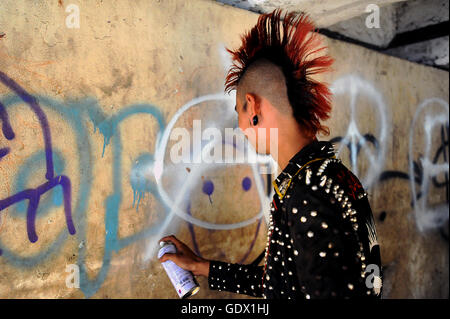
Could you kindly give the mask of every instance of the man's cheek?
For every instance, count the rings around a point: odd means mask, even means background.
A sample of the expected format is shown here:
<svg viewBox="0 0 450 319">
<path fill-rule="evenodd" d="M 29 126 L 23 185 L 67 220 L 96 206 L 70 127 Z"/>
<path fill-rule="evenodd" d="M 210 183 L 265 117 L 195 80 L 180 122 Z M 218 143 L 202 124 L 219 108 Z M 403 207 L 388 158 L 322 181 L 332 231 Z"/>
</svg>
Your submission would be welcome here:
<svg viewBox="0 0 450 319">
<path fill-rule="evenodd" d="M 246 137 L 253 147 L 257 150 L 257 131 L 252 127 L 247 127 L 244 131 L 244 133 Z"/>
<path fill-rule="evenodd" d="M 246 126 L 245 128 L 244 121 L 243 122 L 242 117 L 239 117 L 238 122 L 239 127 L 241 131 L 245 132 Z"/>
</svg>

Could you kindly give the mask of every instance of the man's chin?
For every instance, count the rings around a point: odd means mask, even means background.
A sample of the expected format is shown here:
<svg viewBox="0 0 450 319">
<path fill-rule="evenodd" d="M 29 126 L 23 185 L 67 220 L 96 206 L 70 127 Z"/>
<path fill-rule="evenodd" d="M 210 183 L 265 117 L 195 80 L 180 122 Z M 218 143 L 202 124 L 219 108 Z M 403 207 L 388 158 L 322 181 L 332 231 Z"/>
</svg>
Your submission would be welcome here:
<svg viewBox="0 0 450 319">
<path fill-rule="evenodd" d="M 250 142 L 253 148 L 258 155 L 262 155 L 262 156 L 266 155 L 264 156 L 270 155 L 269 149 L 268 151 L 267 149 L 262 150 L 258 148 L 258 146 L 251 142 Z"/>
<path fill-rule="evenodd" d="M 271 155 L 269 154 L 271 153 L 266 150 L 260 151 L 262 150 L 258 150 L 255 152 L 259 155 L 266 155 L 264 156 Z"/>
</svg>

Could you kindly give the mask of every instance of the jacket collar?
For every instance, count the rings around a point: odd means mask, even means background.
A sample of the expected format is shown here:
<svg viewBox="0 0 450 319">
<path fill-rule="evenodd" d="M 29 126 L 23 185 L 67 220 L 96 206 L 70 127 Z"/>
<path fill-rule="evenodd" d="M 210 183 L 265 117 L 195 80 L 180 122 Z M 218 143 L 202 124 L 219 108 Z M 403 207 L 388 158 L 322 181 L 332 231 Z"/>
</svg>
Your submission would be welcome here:
<svg viewBox="0 0 450 319">
<path fill-rule="evenodd" d="M 286 190 L 289 186 L 292 177 L 296 175 L 305 165 L 313 161 L 325 158 L 330 158 L 335 156 L 335 151 L 332 143 L 327 141 L 321 141 L 315 140 L 309 144 L 305 146 L 297 153 L 292 157 L 288 164 L 278 176 L 273 184 L 277 193 L 283 197 Z"/>
</svg>

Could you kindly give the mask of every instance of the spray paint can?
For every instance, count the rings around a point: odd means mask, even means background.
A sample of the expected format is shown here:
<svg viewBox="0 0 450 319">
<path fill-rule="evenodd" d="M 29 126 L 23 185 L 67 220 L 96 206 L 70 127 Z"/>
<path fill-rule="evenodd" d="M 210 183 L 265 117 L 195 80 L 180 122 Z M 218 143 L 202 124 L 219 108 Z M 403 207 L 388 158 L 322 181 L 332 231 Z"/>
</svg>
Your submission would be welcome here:
<svg viewBox="0 0 450 319">
<path fill-rule="evenodd" d="M 180 298 L 184 299 L 189 297 L 195 294 L 199 291 L 200 287 L 194 276 L 191 272 L 184 269 L 180 267 L 173 262 L 168 260 L 162 263 L 162 264 L 169 278 L 176 290 Z M 160 258 L 166 253 L 176 253 L 176 247 L 172 242 L 168 241 L 161 241 L 160 244 L 160 248 L 158 254 L 158 258 Z"/>
</svg>

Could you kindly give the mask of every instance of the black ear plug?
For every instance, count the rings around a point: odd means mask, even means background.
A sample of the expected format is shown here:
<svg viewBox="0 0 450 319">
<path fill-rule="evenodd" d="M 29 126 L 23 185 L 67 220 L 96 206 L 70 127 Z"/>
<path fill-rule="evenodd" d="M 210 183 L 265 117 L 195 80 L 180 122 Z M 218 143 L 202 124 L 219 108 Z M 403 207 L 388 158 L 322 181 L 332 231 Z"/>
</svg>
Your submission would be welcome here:
<svg viewBox="0 0 450 319">
<path fill-rule="evenodd" d="M 256 126 L 258 123 L 258 117 L 255 115 L 252 120 L 253 121 L 253 125 Z"/>
</svg>

